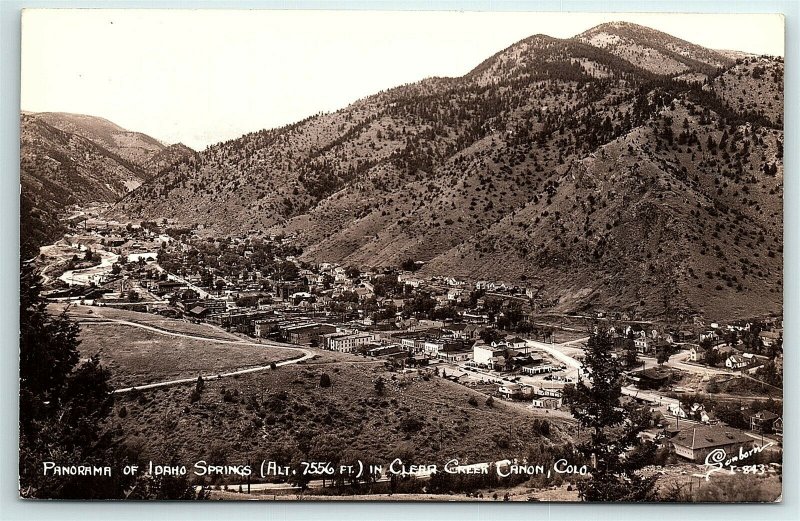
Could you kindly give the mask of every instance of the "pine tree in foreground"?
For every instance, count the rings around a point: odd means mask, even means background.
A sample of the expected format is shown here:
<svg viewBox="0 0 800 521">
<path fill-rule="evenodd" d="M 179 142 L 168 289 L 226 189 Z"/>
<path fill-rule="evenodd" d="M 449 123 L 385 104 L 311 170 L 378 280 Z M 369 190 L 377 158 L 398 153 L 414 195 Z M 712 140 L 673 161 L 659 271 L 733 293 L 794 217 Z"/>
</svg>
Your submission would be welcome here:
<svg viewBox="0 0 800 521">
<path fill-rule="evenodd" d="M 46 300 L 41 296 L 41 281 L 33 266 L 25 264 L 20 269 L 20 405 L 19 494 L 24 498 L 67 499 L 206 499 L 207 495 L 190 484 L 186 476 L 152 476 L 143 473 L 134 478 L 122 475 L 120 471 L 123 464 L 138 463 L 144 468 L 144 455 L 130 450 L 125 442 L 124 430 L 108 428 L 107 421 L 114 404 L 109 372 L 101 366 L 99 357 L 95 355 L 81 362 L 79 326 L 67 316 L 66 311 L 56 315 L 49 313 Z M 43 465 L 47 460 L 59 465 L 112 466 L 112 476 L 56 476 L 43 474 Z M 198 379 L 198 388 L 203 380 Z"/>
<path fill-rule="evenodd" d="M 570 410 L 581 426 L 590 430 L 590 439 L 578 445 L 578 449 L 587 459 L 594 461 L 590 478 L 579 484 L 580 496 L 585 501 L 603 501 L 626 502 L 651 501 L 655 499 L 654 488 L 655 478 L 645 478 L 636 472 L 651 463 L 655 449 L 652 444 L 641 444 L 637 435 L 645 427 L 649 415 L 648 411 L 625 406 L 621 404 L 622 370 L 619 360 L 612 356 L 612 341 L 607 332 L 600 331 L 589 338 L 584 363 L 588 376 L 565 393 L 565 398 L 570 406 Z"/>
</svg>

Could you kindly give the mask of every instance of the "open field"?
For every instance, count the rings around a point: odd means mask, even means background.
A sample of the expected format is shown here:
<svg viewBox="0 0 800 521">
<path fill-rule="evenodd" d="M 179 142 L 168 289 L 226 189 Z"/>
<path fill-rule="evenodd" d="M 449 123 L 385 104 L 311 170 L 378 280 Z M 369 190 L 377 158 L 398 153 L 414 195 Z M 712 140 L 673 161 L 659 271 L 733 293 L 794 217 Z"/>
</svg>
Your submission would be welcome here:
<svg viewBox="0 0 800 521">
<path fill-rule="evenodd" d="M 349 454 L 387 464 L 397 455 L 416 463 L 441 465 L 456 456 L 463 464 L 526 456 L 532 446 L 546 447 L 563 442 L 572 427 L 562 419 L 550 418 L 546 435 L 533 426 L 547 415 L 494 400 L 494 406 L 485 405 L 485 397 L 467 388 L 442 379 L 388 373 L 378 364 L 366 362 L 337 362 L 322 355 L 318 364 L 302 363 L 269 371 L 207 382 L 199 400 L 191 404 L 192 386 L 180 386 L 123 395 L 117 398 L 115 413 L 108 422 L 108 428 L 121 427 L 125 442 L 132 445 L 141 457 L 157 459 L 166 453 L 189 465 L 201 459 L 222 463 L 236 464 L 267 459 L 289 462 L 296 458 L 313 461 L 325 447 L 334 447 L 338 454 Z M 374 380 L 383 377 L 387 383 L 382 395 L 375 390 Z M 331 387 L 320 387 L 322 372 L 330 375 Z M 467 403 L 470 396 L 478 397 L 478 406 Z"/>
<path fill-rule="evenodd" d="M 244 345 L 220 342 L 212 339 L 191 338 L 168 335 L 119 323 L 102 323 L 82 322 L 80 352 L 85 358 L 99 353 L 103 365 L 112 372 L 111 384 L 119 387 L 133 386 L 184 377 L 213 374 L 250 367 L 266 365 L 293 357 L 294 351 L 278 350 L 266 346 Z"/>
<path fill-rule="evenodd" d="M 205 323 L 196 324 L 191 322 L 163 317 L 156 314 L 132 311 L 104 306 L 86 306 L 71 304 L 69 310 L 69 315 L 77 320 L 84 319 L 103 319 L 126 320 L 170 331 L 212 338 L 225 339 L 239 339 L 239 337 L 226 332 L 219 328 Z M 63 304 L 53 304 L 53 310 L 57 311 L 64 308 Z"/>
</svg>

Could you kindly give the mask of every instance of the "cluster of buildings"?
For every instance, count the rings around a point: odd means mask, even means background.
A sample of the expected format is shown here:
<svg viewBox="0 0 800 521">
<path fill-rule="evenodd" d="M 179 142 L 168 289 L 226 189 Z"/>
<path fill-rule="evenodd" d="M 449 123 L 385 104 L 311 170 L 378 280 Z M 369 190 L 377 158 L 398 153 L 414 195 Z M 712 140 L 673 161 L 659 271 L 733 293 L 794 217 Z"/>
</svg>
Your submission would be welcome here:
<svg viewBox="0 0 800 521">
<path fill-rule="evenodd" d="M 473 354 L 470 364 L 476 367 L 500 371 L 511 371 L 518 369 L 522 374 L 533 375 L 548 373 L 563 369 L 563 366 L 554 362 L 528 345 L 526 341 L 518 337 L 488 344 L 481 342 L 476 342 L 473 346 Z"/>
<path fill-rule="evenodd" d="M 562 408 L 563 402 L 563 389 L 558 387 L 549 387 L 542 385 L 530 385 L 511 382 L 513 383 L 505 383 L 499 386 L 498 393 L 501 397 L 507 400 L 522 400 L 529 401 L 534 408 L 551 409 L 553 410 Z"/>
<path fill-rule="evenodd" d="M 106 250 L 120 255 L 129 265 L 121 275 L 118 270 L 101 273 L 90 287 L 53 289 L 51 298 L 91 298 L 102 304 L 124 306 L 212 324 L 237 333 L 349 354 L 377 357 L 403 364 L 451 363 L 468 370 L 534 376 L 562 371 L 565 367 L 517 335 L 486 342 L 481 334 L 512 314 L 527 321 L 556 303 L 544 300 L 536 289 L 488 281 L 466 282 L 450 277 L 421 278 L 412 271 L 387 270 L 366 272 L 329 263 L 311 267 L 297 262 L 290 256 L 269 260 L 270 269 L 257 269 L 251 261 L 259 255 L 244 238 L 233 239 L 226 251 L 226 270 L 217 269 L 201 258 L 191 244 L 138 227 L 115 229 L 87 229 L 84 221 L 84 232 L 74 235 L 74 247 L 81 249 L 100 243 Z M 706 349 L 713 349 L 728 369 L 743 370 L 755 367 L 767 357 L 725 345 L 728 334 L 757 331 L 758 340 L 766 347 L 782 341 L 781 323 L 696 324 L 692 329 L 666 330 L 623 314 L 614 317 L 630 323 L 606 326 L 617 348 L 629 348 L 632 343 L 638 353 L 649 357 L 665 347 L 689 349 L 689 362 L 700 363 L 706 359 Z M 692 422 L 683 428 L 669 430 L 669 442 L 679 457 L 700 463 L 715 448 L 732 453 L 753 448 L 754 438 L 743 431 L 719 424 L 700 404 L 685 405 L 670 404 L 669 413 Z M 520 378 L 503 378 L 496 392 L 502 399 L 527 401 L 535 408 L 560 409 L 563 405 L 563 390 L 561 386 L 520 382 Z M 670 382 L 670 372 L 657 367 L 628 373 L 627 378 L 641 388 L 659 389 Z M 781 433 L 783 419 L 771 411 L 745 411 L 752 432 Z M 142 295 L 135 303 L 126 298 L 126 288 L 135 286 Z M 172 263 L 162 266 L 154 247 L 172 255 Z M 445 308 L 458 311 L 438 320 L 434 311 Z M 608 320 L 606 313 L 598 312 L 592 319 Z M 427 307 L 416 308 L 421 295 Z M 274 262 L 284 263 L 275 271 Z"/>
</svg>

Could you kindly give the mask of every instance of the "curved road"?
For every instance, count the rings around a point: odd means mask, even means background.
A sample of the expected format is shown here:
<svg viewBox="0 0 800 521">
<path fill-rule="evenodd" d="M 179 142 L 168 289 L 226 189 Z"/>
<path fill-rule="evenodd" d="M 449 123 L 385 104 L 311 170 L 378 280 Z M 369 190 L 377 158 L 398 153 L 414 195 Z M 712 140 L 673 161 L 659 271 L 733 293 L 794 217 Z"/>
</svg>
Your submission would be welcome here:
<svg viewBox="0 0 800 521">
<path fill-rule="evenodd" d="M 577 347 L 568 347 L 572 344 L 580 343 L 589 339 L 587 337 L 560 344 L 550 344 L 531 340 L 527 340 L 528 344 L 533 346 L 546 352 L 558 360 L 558 361 L 574 370 L 579 370 L 582 365 L 581 362 L 572 357 L 571 354 L 577 354 L 583 351 Z M 559 349 L 555 346 L 562 347 Z"/>
<path fill-rule="evenodd" d="M 80 319 L 79 322 L 90 323 L 115 323 L 143 329 L 160 334 L 210 342 L 227 344 L 244 345 L 299 351 L 303 353 L 301 357 L 275 362 L 275 366 L 284 366 L 298 363 L 313 358 L 315 355 L 311 350 L 295 346 L 290 346 L 270 341 L 258 343 L 240 340 L 228 340 L 206 337 L 171 331 L 126 320 L 102 318 L 100 319 Z M 135 389 L 140 390 L 171 386 L 192 383 L 197 381 L 197 377 L 190 377 L 159 382 L 130 387 L 115 389 L 113 393 L 122 393 L 129 392 Z M 257 366 L 244 369 L 209 375 L 201 375 L 204 380 L 213 380 L 226 377 L 269 370 L 272 364 L 261 366 Z"/>
</svg>

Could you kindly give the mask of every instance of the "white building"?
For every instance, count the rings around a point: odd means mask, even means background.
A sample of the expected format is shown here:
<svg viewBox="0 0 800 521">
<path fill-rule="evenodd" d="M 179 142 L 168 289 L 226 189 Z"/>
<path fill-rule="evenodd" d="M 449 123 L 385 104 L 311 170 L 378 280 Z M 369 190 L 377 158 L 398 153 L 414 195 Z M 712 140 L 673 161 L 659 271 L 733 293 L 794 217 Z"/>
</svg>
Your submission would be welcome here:
<svg viewBox="0 0 800 521">
<path fill-rule="evenodd" d="M 505 352 L 505 349 L 490 345 L 480 343 L 476 343 L 473 347 L 473 362 L 479 366 L 489 366 L 493 365 L 493 359 L 498 356 L 502 356 Z"/>
<path fill-rule="evenodd" d="M 352 353 L 357 350 L 360 346 L 366 345 L 375 341 L 375 335 L 368 333 L 353 333 L 351 334 L 334 334 L 325 336 L 325 347 L 331 350 L 346 353 Z"/>
<path fill-rule="evenodd" d="M 508 399 L 518 398 L 522 396 L 522 390 L 520 384 L 514 384 L 511 383 L 502 385 L 498 388 L 498 392 L 503 398 Z"/>
<path fill-rule="evenodd" d="M 745 368 L 748 364 L 748 361 L 741 356 L 737 355 L 731 355 L 726 359 L 725 364 L 728 368 L 736 370 Z"/>
<path fill-rule="evenodd" d="M 536 408 L 555 409 L 559 409 L 562 404 L 562 398 L 558 397 L 540 396 L 535 396 L 532 400 L 532 406 Z"/>
</svg>

